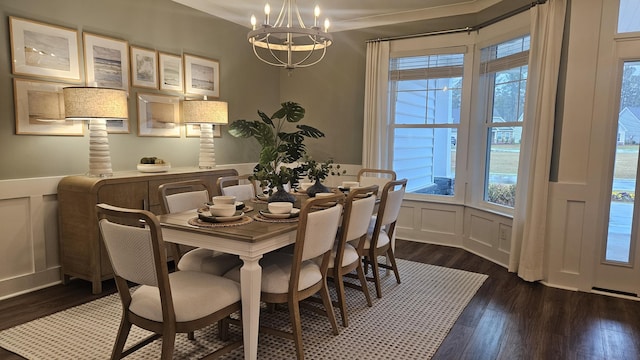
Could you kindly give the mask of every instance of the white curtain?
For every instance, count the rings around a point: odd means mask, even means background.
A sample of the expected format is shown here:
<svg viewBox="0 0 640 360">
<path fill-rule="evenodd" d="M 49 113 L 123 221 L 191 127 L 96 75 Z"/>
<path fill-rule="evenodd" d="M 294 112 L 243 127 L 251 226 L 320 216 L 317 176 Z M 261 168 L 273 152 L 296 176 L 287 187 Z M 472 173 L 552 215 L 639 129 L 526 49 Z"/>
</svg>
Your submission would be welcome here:
<svg viewBox="0 0 640 360">
<path fill-rule="evenodd" d="M 548 184 L 549 179 L 558 76 L 566 8 L 566 0 L 549 0 L 544 4 L 531 8 L 531 39 L 523 140 L 520 155 L 520 170 L 518 176 L 518 188 L 527 190 L 517 193 L 512 233 L 512 246 L 510 254 L 509 271 L 515 272 L 526 281 L 535 281 L 543 278 L 547 215 Z"/>
<path fill-rule="evenodd" d="M 389 60 L 389 41 L 373 41 L 367 43 L 366 58 L 366 71 L 365 88 L 364 111 L 363 144 L 362 165 L 366 168 L 376 168 L 387 169 L 389 165 L 388 162 L 388 112 L 388 82 Z"/>
</svg>

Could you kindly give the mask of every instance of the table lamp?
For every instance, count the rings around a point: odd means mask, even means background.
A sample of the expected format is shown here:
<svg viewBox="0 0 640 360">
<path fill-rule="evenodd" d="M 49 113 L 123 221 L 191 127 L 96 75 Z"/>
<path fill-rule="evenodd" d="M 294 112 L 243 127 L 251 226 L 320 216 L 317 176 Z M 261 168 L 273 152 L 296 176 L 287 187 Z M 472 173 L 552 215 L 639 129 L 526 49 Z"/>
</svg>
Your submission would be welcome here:
<svg viewBox="0 0 640 360">
<path fill-rule="evenodd" d="M 88 120 L 90 133 L 89 168 L 87 175 L 98 177 L 108 177 L 112 175 L 112 169 L 106 125 L 106 119 L 121 120 L 128 120 L 127 93 L 123 90 L 117 89 L 94 87 L 65 87 L 63 90 L 65 110 L 65 118 L 72 120 Z"/>
<path fill-rule="evenodd" d="M 204 169 L 216 167 L 213 134 L 213 124 L 228 124 L 228 106 L 227 102 L 219 101 L 207 101 L 206 97 L 202 100 L 185 100 L 183 103 L 183 122 L 189 124 L 200 124 L 200 141 L 199 164 L 199 168 Z"/>
</svg>

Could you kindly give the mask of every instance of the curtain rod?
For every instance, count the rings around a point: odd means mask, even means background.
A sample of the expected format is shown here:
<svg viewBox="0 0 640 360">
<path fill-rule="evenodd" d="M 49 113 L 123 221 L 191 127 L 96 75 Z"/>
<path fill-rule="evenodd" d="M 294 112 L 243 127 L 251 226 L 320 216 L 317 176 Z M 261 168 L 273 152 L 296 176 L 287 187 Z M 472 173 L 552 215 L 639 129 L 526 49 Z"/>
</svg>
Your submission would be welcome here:
<svg viewBox="0 0 640 360">
<path fill-rule="evenodd" d="M 473 31 L 478 31 L 483 28 L 524 12 L 529 10 L 537 5 L 545 4 L 547 0 L 537 0 L 532 2 L 489 20 L 481 23 L 474 26 L 454 29 L 434 31 L 430 32 L 415 34 L 373 39 L 367 40 L 366 43 L 373 42 L 388 41 L 430 36 L 448 34 L 465 32 L 469 33 Z"/>
</svg>

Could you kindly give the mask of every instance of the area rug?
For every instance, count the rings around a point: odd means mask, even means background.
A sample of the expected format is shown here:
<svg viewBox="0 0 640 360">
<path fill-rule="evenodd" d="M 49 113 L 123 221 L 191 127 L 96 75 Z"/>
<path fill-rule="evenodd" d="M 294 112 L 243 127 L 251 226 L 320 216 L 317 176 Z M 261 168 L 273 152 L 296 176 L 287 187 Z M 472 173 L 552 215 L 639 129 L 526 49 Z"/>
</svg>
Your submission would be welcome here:
<svg viewBox="0 0 640 360">
<path fill-rule="evenodd" d="M 398 259 L 402 283 L 397 285 L 394 275 L 383 277 L 383 298 L 376 298 L 374 287 L 370 284 L 373 306 L 368 308 L 362 292 L 347 288 L 349 323 L 347 328 L 342 327 L 338 309 L 336 313 L 340 334 L 334 337 L 328 319 L 310 310 L 302 309 L 303 337 L 306 359 L 430 359 L 436 351 L 465 307 L 486 279 L 485 275 Z M 0 332 L 0 346 L 28 359 L 108 359 L 117 333 L 122 306 L 116 293 Z M 217 338 L 217 326 L 211 326 L 195 333 L 196 341 L 187 340 L 186 334 L 177 334 L 174 359 L 197 359 L 223 345 Z M 261 333 L 259 340 L 258 359 L 295 359 L 293 341 Z M 263 311 L 260 320 L 262 325 L 290 330 L 287 308 L 271 312 Z M 158 340 L 126 358 L 128 359 L 159 359 L 162 343 Z M 149 332 L 133 326 L 126 348 L 148 336 Z M 243 359 L 243 347 L 224 355 L 223 359 Z M 240 328 L 231 325 L 231 339 L 241 339 Z"/>
</svg>

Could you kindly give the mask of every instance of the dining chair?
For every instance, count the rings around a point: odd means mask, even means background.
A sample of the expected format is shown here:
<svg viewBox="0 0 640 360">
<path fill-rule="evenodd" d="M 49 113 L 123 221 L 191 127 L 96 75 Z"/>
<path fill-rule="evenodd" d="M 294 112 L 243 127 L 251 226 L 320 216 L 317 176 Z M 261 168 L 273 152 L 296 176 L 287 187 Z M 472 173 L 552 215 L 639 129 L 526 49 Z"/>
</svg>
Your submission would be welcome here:
<svg viewBox="0 0 640 360">
<path fill-rule="evenodd" d="M 250 174 L 246 174 L 242 175 L 219 177 L 216 183 L 219 193 L 223 195 L 229 195 L 236 196 L 236 201 L 247 201 L 255 198 L 256 194 L 256 187 L 254 182 L 249 179 Z"/>
<path fill-rule="evenodd" d="M 367 277 L 367 280 L 375 282 L 376 294 L 378 298 L 382 298 L 379 268 L 381 267 L 389 270 L 393 270 L 398 284 L 401 282 L 394 254 L 393 244 L 393 240 L 398 217 L 406 189 L 407 179 L 388 181 L 381 191 L 379 204 L 377 213 L 371 217 L 371 222 L 365 238 L 350 242 L 356 247 L 358 254 L 362 257 L 365 264 L 365 270 L 369 264 L 372 269 L 372 277 Z M 386 255 L 387 263 L 378 263 L 378 256 Z"/>
<path fill-rule="evenodd" d="M 176 333 L 188 333 L 190 339 L 194 339 L 193 332 L 211 324 L 218 324 L 219 335 L 222 340 L 228 340 L 228 319 L 231 314 L 241 309 L 240 284 L 224 277 L 193 271 L 184 271 L 168 272 L 167 259 L 160 224 L 155 215 L 148 211 L 121 208 L 105 204 L 97 204 L 96 208 L 100 233 L 113 268 L 116 284 L 123 309 L 120 325 L 112 353 L 111 359 L 120 359 L 159 338 L 163 339 L 161 359 L 172 359 Z M 153 335 L 126 350 L 124 348 L 132 325 L 151 331 Z M 212 352 L 212 356 L 221 355 L 241 345 L 241 339 Z M 140 285 L 136 288 L 131 288 L 130 283 Z"/>
<path fill-rule="evenodd" d="M 392 181 L 396 181 L 397 176 L 394 170 L 381 169 L 367 168 L 363 168 L 359 170 L 357 176 L 357 180 L 360 184 L 360 186 L 378 185 L 381 190 L 387 182 Z"/>
<path fill-rule="evenodd" d="M 263 327 L 260 331 L 294 340 L 297 355 L 297 359 L 304 359 L 300 306 L 299 302 L 319 292 L 324 308 L 323 313 L 328 317 L 334 335 L 338 335 L 338 329 L 327 285 L 327 275 L 331 252 L 339 225 L 343 207 L 344 195 L 337 193 L 331 196 L 309 199 L 304 202 L 300 211 L 296 239 L 293 253 L 283 252 L 274 252 L 268 253 L 259 261 L 262 268 L 261 289 L 261 300 L 268 304 L 288 304 L 288 308 L 293 332 L 285 332 L 281 330 Z M 224 276 L 234 280 L 240 280 L 240 268 L 236 267 Z M 314 259 L 318 257 L 322 258 L 319 265 Z"/>
<path fill-rule="evenodd" d="M 201 180 L 188 180 L 183 181 L 167 183 L 160 185 L 158 189 L 163 213 L 174 213 L 199 208 L 211 200 L 211 192 L 207 183 Z M 171 244 L 171 248 L 173 253 L 178 270 L 201 271 L 215 275 L 222 275 L 235 266 L 243 263 L 238 256 L 201 248 L 190 249 L 184 253 L 177 244 Z"/>
<path fill-rule="evenodd" d="M 372 306 L 363 267 L 357 249 L 348 242 L 357 241 L 366 237 L 372 215 L 376 202 L 377 184 L 372 186 L 355 188 L 350 190 L 346 199 L 340 228 L 337 239 L 334 245 L 329 263 L 328 276 L 333 279 L 337 295 L 337 304 L 340 309 L 343 327 L 348 327 L 348 318 L 346 306 L 345 285 L 359 289 L 363 292 L 368 306 Z M 356 269 L 357 278 L 361 281 L 359 285 L 344 281 L 343 277 L 351 272 Z"/>
</svg>

